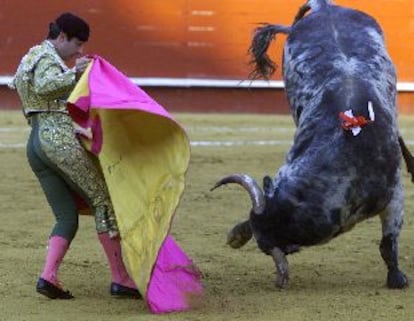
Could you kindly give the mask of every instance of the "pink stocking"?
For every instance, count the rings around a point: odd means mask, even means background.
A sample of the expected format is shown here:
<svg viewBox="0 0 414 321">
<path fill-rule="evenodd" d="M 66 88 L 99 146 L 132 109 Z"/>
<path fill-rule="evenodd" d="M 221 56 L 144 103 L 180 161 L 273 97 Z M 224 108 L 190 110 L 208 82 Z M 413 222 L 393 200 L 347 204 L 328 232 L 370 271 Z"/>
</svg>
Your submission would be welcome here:
<svg viewBox="0 0 414 321">
<path fill-rule="evenodd" d="M 42 273 L 40 277 L 57 286 L 59 286 L 58 282 L 58 278 L 57 276 L 59 267 L 69 247 L 69 242 L 64 238 L 60 236 L 52 236 L 49 240 L 47 253 L 45 265 Z"/>
<path fill-rule="evenodd" d="M 129 276 L 123 261 L 122 258 L 122 253 L 120 239 L 119 237 L 114 238 L 110 238 L 108 233 L 99 233 L 98 237 L 103 247 L 108 260 L 112 276 L 112 282 L 122 285 L 127 287 L 137 289 L 133 281 Z"/>
</svg>

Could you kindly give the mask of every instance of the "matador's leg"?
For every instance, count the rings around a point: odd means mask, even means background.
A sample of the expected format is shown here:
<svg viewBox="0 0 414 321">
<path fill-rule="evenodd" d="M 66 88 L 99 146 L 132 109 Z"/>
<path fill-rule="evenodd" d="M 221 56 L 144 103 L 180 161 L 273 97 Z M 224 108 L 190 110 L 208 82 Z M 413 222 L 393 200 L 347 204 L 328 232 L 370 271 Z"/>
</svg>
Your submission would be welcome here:
<svg viewBox="0 0 414 321">
<path fill-rule="evenodd" d="M 96 228 L 98 233 L 109 232 L 112 237 L 119 234 L 114 212 L 107 187 L 102 173 L 93 155 L 86 151 L 75 136 L 71 119 L 68 115 L 55 113 L 53 115 L 47 114 L 41 114 L 36 117 L 42 118 L 39 121 L 39 143 L 45 155 L 56 167 L 71 187 L 83 197 L 95 213 Z"/>
</svg>

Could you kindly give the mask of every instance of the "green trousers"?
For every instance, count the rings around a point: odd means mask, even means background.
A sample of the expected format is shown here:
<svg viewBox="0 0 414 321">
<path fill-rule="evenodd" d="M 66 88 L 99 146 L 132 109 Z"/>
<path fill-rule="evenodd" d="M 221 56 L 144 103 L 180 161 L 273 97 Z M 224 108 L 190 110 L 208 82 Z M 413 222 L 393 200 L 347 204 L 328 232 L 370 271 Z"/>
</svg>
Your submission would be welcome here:
<svg viewBox="0 0 414 321">
<path fill-rule="evenodd" d="M 83 198 L 94 211 L 96 227 L 98 233 L 108 232 L 115 236 L 118 231 L 112 205 L 106 185 L 98 164 L 91 154 L 82 147 L 74 134 L 72 122 L 68 115 L 54 112 L 34 114 L 30 118 L 32 129 L 28 141 L 26 150 L 29 163 L 41 186 L 56 219 L 56 223 L 50 236 L 58 235 L 70 241 L 74 238 L 78 228 L 78 208 L 73 195 L 74 191 Z"/>
</svg>

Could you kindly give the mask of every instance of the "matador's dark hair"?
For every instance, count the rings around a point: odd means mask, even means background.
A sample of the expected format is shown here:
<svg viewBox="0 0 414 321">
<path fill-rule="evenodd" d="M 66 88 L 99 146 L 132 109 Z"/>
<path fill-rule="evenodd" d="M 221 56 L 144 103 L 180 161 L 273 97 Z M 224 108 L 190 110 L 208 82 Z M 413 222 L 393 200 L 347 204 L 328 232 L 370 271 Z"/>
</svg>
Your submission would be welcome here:
<svg viewBox="0 0 414 321">
<path fill-rule="evenodd" d="M 87 41 L 89 37 L 90 29 L 88 24 L 81 18 L 71 13 L 66 12 L 62 14 L 53 22 L 49 24 L 49 30 L 48 34 L 47 39 L 56 39 L 60 32 L 64 32 L 67 36 L 69 40 L 74 37 L 75 37 L 82 41 Z"/>
</svg>

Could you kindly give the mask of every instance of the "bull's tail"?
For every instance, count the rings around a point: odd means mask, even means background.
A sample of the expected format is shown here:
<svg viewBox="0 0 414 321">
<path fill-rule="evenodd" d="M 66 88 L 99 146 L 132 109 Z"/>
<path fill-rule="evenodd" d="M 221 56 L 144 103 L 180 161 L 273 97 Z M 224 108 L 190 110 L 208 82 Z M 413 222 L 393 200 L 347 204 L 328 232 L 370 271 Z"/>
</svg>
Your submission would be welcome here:
<svg viewBox="0 0 414 321">
<path fill-rule="evenodd" d="M 281 25 L 265 24 L 256 29 L 253 38 L 249 51 L 252 58 L 250 64 L 254 65 L 254 68 L 249 77 L 252 79 L 256 79 L 262 77 L 268 79 L 273 74 L 276 69 L 276 64 L 272 61 L 267 53 L 268 48 L 270 44 L 278 33 L 289 34 L 290 32 L 290 27 Z"/>
<path fill-rule="evenodd" d="M 289 34 L 291 30 L 290 26 L 268 24 L 264 24 L 260 27 L 258 27 L 255 31 L 251 45 L 249 49 L 249 53 L 252 58 L 250 62 L 254 67 L 253 71 L 250 73 L 249 78 L 254 79 L 262 78 L 269 79 L 275 71 L 277 66 L 270 58 L 267 52 L 270 44 L 275 38 L 276 34 L 280 33 L 285 34 Z M 304 5 L 300 7 L 293 22 L 293 25 L 303 18 L 309 10 L 316 11 L 320 10 L 333 3 L 331 0 L 308 0 Z"/>
</svg>

